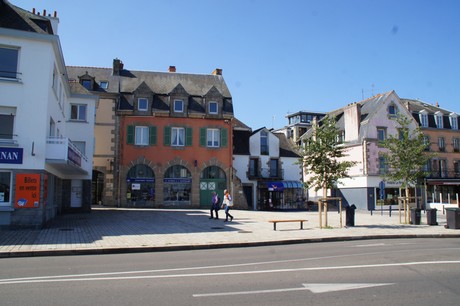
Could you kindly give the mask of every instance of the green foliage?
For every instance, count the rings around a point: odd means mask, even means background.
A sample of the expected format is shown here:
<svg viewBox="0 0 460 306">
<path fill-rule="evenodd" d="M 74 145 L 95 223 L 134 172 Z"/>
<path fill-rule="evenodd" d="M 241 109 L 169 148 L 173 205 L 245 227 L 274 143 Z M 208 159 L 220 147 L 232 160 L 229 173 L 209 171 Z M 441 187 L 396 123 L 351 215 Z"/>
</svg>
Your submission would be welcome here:
<svg viewBox="0 0 460 306">
<path fill-rule="evenodd" d="M 339 161 L 346 156 L 345 147 L 337 142 L 339 134 L 339 130 L 336 126 L 336 122 L 334 117 L 325 117 L 321 122 L 321 126 L 317 125 L 313 127 L 313 134 L 307 141 L 304 147 L 300 149 L 301 157 L 300 162 L 311 177 L 305 182 L 307 186 L 313 187 L 317 190 L 327 188 L 334 188 L 339 179 L 349 177 L 347 173 L 348 169 L 353 166 L 356 162 L 348 161 Z"/>
<path fill-rule="evenodd" d="M 382 154 L 386 160 L 387 170 L 384 176 L 385 179 L 393 181 L 401 181 L 403 188 L 416 185 L 419 180 L 427 176 L 427 174 L 424 170 L 424 167 L 434 155 L 433 153 L 426 152 L 426 144 L 424 140 L 423 134 L 420 128 L 410 131 L 409 126 L 411 121 L 406 116 L 398 116 L 397 121 L 400 126 L 398 135 L 389 135 L 387 139 L 380 144 L 388 151 Z"/>
</svg>

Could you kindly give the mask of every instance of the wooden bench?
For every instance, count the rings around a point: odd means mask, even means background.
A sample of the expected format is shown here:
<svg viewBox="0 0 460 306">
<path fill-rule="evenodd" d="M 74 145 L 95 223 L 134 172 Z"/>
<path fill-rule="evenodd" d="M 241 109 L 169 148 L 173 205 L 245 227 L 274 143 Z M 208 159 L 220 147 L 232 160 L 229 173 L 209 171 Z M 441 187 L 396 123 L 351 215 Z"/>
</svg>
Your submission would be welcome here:
<svg viewBox="0 0 460 306">
<path fill-rule="evenodd" d="M 305 222 L 309 220 L 301 219 L 297 219 L 295 220 L 270 220 L 267 222 L 273 223 L 274 230 L 276 231 L 276 225 L 277 223 L 290 222 L 300 222 L 300 229 L 303 229 L 303 222 Z"/>
</svg>

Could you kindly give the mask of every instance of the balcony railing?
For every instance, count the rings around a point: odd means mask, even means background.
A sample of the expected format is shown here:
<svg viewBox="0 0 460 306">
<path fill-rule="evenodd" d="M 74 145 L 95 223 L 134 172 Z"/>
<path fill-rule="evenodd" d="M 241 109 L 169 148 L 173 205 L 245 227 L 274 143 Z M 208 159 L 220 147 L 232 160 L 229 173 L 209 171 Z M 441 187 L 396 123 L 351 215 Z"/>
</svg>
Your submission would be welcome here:
<svg viewBox="0 0 460 306">
<path fill-rule="evenodd" d="M 91 166 L 89 163 L 88 159 L 68 138 L 54 137 L 47 138 L 46 151 L 46 158 L 48 162 L 65 164 L 85 170 L 87 172 L 91 170 Z"/>
<path fill-rule="evenodd" d="M 263 168 L 259 170 L 261 171 L 248 171 L 247 174 L 248 178 L 253 179 L 257 179 L 261 178 L 268 179 L 284 179 L 284 170 L 282 169 L 278 169 L 278 171 L 275 171 L 269 168 Z"/>
<path fill-rule="evenodd" d="M 458 171 L 431 171 L 427 177 L 428 178 L 460 178 L 460 170 Z"/>
</svg>

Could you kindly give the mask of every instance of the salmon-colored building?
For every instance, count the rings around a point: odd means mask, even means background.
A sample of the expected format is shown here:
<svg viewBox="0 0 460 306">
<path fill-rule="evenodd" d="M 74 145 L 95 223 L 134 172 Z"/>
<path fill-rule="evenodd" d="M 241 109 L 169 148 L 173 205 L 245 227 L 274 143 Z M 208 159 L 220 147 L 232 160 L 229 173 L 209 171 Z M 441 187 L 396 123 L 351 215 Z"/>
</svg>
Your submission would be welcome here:
<svg viewBox="0 0 460 306">
<path fill-rule="evenodd" d="M 114 59 L 112 68 L 69 67 L 71 80 L 80 83 L 93 93 L 97 93 L 101 98 L 96 110 L 95 145 L 95 160 L 93 176 L 93 196 L 99 204 L 126 207 L 152 207 L 205 208 L 210 207 L 212 192 L 217 192 L 222 196 L 224 188 L 232 190 L 232 136 L 233 103 L 231 95 L 223 78 L 221 69 L 216 69 L 210 74 L 200 74 L 178 73 L 173 65 L 165 72 L 137 71 L 126 69 L 120 59 Z"/>
</svg>

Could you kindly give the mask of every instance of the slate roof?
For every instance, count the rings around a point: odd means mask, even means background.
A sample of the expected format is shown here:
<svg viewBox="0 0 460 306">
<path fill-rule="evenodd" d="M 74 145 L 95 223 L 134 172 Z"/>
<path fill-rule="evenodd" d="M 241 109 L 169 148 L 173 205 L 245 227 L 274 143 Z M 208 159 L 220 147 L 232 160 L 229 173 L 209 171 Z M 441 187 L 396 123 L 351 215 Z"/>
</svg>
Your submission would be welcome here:
<svg viewBox="0 0 460 306">
<path fill-rule="evenodd" d="M 428 128 L 437 128 L 435 117 L 436 113 L 441 113 L 443 116 L 443 129 L 451 129 L 450 115 L 456 114 L 456 113 L 440 108 L 439 106 L 430 104 L 422 101 L 410 99 L 400 99 L 404 103 L 411 113 L 415 121 L 420 125 L 421 125 L 419 113 L 424 110 L 425 110 L 427 114 L 428 118 Z M 460 115 L 457 119 L 457 126 L 460 126 Z"/>
<path fill-rule="evenodd" d="M 7 1 L 3 0 L 0 0 L 0 27 L 23 31 L 32 32 L 43 34 L 49 34 L 53 35 L 53 32 L 50 20 L 42 16 L 36 15 L 23 9 L 13 5 Z"/>
<path fill-rule="evenodd" d="M 220 97 L 222 100 L 222 115 L 233 115 L 233 106 L 231 94 L 222 76 L 223 75 L 205 74 L 192 74 L 172 72 L 163 72 L 141 71 L 122 69 L 118 75 L 113 75 L 113 68 L 108 68 L 67 66 L 68 77 L 71 82 L 79 82 L 80 77 L 87 78 L 91 78 L 94 82 L 93 92 L 101 94 L 105 93 L 120 94 L 120 101 L 118 106 L 118 110 L 133 110 L 133 93 L 151 94 L 153 97 L 153 108 L 155 112 L 168 112 L 170 108 L 168 96 L 173 93 L 188 96 L 188 113 L 206 113 L 205 105 L 203 101 L 204 97 Z M 100 87 L 100 81 L 108 82 L 107 89 Z"/>
</svg>

